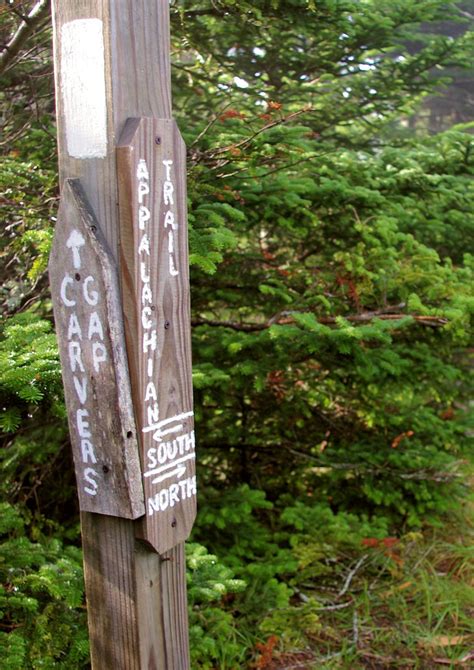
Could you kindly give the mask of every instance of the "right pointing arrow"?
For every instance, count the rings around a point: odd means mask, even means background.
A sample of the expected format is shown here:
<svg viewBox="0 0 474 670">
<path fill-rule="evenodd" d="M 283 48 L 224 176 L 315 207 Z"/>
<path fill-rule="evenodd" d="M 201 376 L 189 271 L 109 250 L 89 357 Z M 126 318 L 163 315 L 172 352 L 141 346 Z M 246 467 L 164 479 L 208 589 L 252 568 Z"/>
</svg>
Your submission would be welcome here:
<svg viewBox="0 0 474 670">
<path fill-rule="evenodd" d="M 185 474 L 186 470 L 186 466 L 180 464 L 177 468 L 158 477 L 152 480 L 152 484 L 160 483 L 165 480 L 172 478 L 176 476 L 179 479 Z"/>
</svg>

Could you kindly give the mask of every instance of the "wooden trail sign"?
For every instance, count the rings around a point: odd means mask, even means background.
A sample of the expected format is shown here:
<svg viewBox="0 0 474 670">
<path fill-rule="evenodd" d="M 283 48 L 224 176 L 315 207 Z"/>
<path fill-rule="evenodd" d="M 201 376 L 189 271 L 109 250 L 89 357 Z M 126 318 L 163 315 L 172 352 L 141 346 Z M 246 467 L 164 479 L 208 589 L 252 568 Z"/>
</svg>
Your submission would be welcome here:
<svg viewBox="0 0 474 670">
<path fill-rule="evenodd" d="M 124 342 L 120 298 L 116 268 L 96 220 L 78 180 L 67 180 L 64 186 L 50 261 L 50 281 L 63 374 L 63 378 L 80 505 L 81 510 L 134 519 L 143 515 L 144 507 L 137 439 Z"/>
<path fill-rule="evenodd" d="M 194 454 L 189 335 L 189 307 L 185 226 L 184 149 L 171 119 L 169 0 L 52 0 L 61 207 L 51 263 L 51 276 L 80 498 L 85 583 L 93 670 L 190 670 L 184 543 L 195 514 Z M 137 177 L 127 170 L 135 161 L 134 143 L 141 140 L 142 127 L 126 141 L 131 119 L 144 119 L 143 128 L 158 123 L 163 145 L 148 166 L 149 181 L 159 188 L 165 154 L 173 161 L 171 177 L 176 197 L 175 221 L 181 222 L 173 237 L 155 237 L 150 246 L 150 283 L 135 273 L 128 279 L 124 272 L 142 272 L 133 255 L 137 239 L 136 219 Z M 123 336 L 114 267 L 120 269 L 131 381 L 126 375 L 125 340 Z M 150 364 L 142 349 L 144 333 L 156 328 L 156 346 Z M 153 301 L 139 307 L 138 280 L 150 287 Z M 155 223 L 164 212 L 156 198 L 149 199 Z M 163 275 L 161 265 L 172 258 L 177 275 Z M 120 137 L 123 166 L 115 148 Z"/>
<path fill-rule="evenodd" d="M 128 119 L 118 144 L 117 154 L 120 212 L 120 258 L 126 334 L 132 382 L 133 395 L 141 444 L 146 513 L 143 525 L 143 536 L 160 554 L 188 538 L 196 513 L 195 445 L 192 394 L 188 256 L 186 215 L 185 147 L 176 124 L 170 119 Z"/>
</svg>

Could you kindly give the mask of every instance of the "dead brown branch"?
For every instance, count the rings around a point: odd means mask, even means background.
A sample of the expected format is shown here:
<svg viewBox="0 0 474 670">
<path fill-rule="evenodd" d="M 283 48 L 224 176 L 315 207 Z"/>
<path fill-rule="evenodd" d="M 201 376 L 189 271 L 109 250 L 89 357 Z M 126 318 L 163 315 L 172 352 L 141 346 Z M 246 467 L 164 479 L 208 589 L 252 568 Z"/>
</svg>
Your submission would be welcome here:
<svg viewBox="0 0 474 670">
<path fill-rule="evenodd" d="M 27 16 L 23 17 L 21 23 L 12 37 L 0 54 L 0 75 L 4 73 L 21 50 L 30 36 L 36 32 L 48 15 L 50 10 L 50 0 L 38 0 Z"/>
<path fill-rule="evenodd" d="M 420 325 L 435 328 L 442 327 L 448 323 L 448 319 L 443 317 L 424 315 L 400 313 L 391 313 L 389 308 L 378 311 L 371 311 L 358 314 L 343 316 L 344 320 L 356 324 L 368 323 L 375 319 L 387 321 L 399 321 L 408 317 L 412 319 Z M 273 325 L 287 325 L 296 323 L 294 316 L 295 312 L 283 312 L 263 323 L 250 323 L 199 318 L 192 321 L 192 326 L 207 325 L 217 327 L 223 327 L 242 332 L 255 332 L 264 330 Z M 317 319 L 320 324 L 327 325 L 336 325 L 339 317 L 329 316 L 322 316 Z"/>
</svg>

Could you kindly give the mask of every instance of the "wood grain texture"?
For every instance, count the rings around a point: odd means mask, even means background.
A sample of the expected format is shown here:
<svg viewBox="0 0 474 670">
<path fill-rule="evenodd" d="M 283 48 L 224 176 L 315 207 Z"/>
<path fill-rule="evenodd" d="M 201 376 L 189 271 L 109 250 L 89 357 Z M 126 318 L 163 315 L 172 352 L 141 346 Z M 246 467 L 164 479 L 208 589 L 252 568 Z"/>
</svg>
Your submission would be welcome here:
<svg viewBox="0 0 474 670">
<path fill-rule="evenodd" d="M 114 134 L 117 139 L 123 130 L 124 124 L 123 110 L 127 110 L 127 117 L 145 117 L 172 118 L 171 97 L 170 43 L 169 22 L 169 2 L 161 0 L 114 0 L 110 5 L 110 35 L 112 54 L 111 62 L 112 74 L 113 118 Z M 129 58 L 133 53 L 133 61 Z"/>
<path fill-rule="evenodd" d="M 143 116 L 171 118 L 171 95 L 169 49 L 169 3 L 165 0 L 53 0 L 53 42 L 55 62 L 56 104 L 58 123 L 59 167 L 61 178 L 79 178 L 111 249 L 112 255 L 116 256 L 118 242 L 115 140 L 120 136 L 127 118 Z M 105 158 L 78 159 L 70 156 L 67 151 L 66 130 L 63 90 L 69 75 L 61 67 L 62 27 L 73 20 L 97 18 L 103 22 L 107 129 L 108 144 Z"/>
<path fill-rule="evenodd" d="M 190 668 L 187 620 L 187 605 L 186 590 L 175 586 L 186 583 L 184 544 L 181 543 L 173 549 L 160 557 L 159 567 L 151 558 L 152 554 L 144 546 L 138 556 L 136 568 L 137 580 L 137 598 L 144 600 L 149 605 L 139 609 L 139 628 L 147 633 L 141 634 L 141 656 L 146 667 L 155 670 L 186 670 Z"/>
<path fill-rule="evenodd" d="M 78 181 L 67 180 L 63 189 L 49 268 L 56 327 L 61 358 L 65 393 L 81 510 L 134 519 L 144 514 L 144 506 L 136 427 L 133 410 L 124 340 L 117 272 L 112 258 L 102 237 L 99 224 L 92 213 Z"/>
<path fill-rule="evenodd" d="M 141 118 L 128 120 L 117 147 L 121 237 L 120 261 L 126 336 L 133 397 L 141 445 L 146 512 L 142 536 L 160 553 L 166 552 L 188 537 L 196 514 L 196 494 L 191 352 L 186 194 L 185 147 L 176 125 L 173 120 Z"/>
<path fill-rule="evenodd" d="M 186 582 L 184 545 L 180 544 L 171 551 L 161 557 L 149 550 L 148 545 L 135 539 L 132 522 L 122 519 L 84 513 L 81 513 L 84 558 L 84 570 L 87 592 L 92 669 L 100 670 L 190 670 L 187 613 L 186 589 L 181 586 Z"/>
<path fill-rule="evenodd" d="M 169 0 L 53 0 L 53 28 L 60 183 L 69 178 L 79 178 L 91 207 L 95 214 L 114 259 L 118 261 L 119 225 L 115 144 L 128 118 L 144 116 L 163 118 L 171 117 L 169 62 Z M 83 512 L 81 516 L 86 589 L 93 670 L 149 670 L 156 667 L 162 670 L 189 670 L 189 660 L 184 559 L 180 559 L 178 571 L 173 571 L 149 546 L 136 538 L 140 522 L 91 513 Z M 64 102 L 61 89 L 68 77 L 61 66 L 62 28 L 65 24 L 80 19 L 100 19 L 103 29 L 107 148 L 105 157 L 81 159 L 71 157 L 67 150 Z M 183 557 L 185 548 L 181 545 L 172 550 Z"/>
<path fill-rule="evenodd" d="M 162 610 L 165 614 L 163 623 L 165 643 L 165 657 L 168 668 L 176 668 L 176 670 L 185 670 L 190 668 L 190 662 L 187 626 L 182 625 L 183 620 L 187 621 L 187 597 L 185 588 L 177 589 L 174 584 L 186 584 L 185 555 L 184 544 L 179 544 L 166 554 L 164 558 L 169 560 L 162 561 L 161 580 L 161 590 Z"/>
<path fill-rule="evenodd" d="M 84 557 L 84 575 L 86 588 L 92 669 L 103 670 L 110 668 L 116 670 L 149 670 L 149 666 L 144 660 L 140 652 L 140 640 L 144 632 L 138 624 L 139 607 L 135 579 L 137 572 L 137 562 L 136 543 L 133 530 L 133 522 L 122 519 L 86 513 L 81 513 L 82 542 Z M 145 631 L 149 633 L 145 622 Z"/>
</svg>

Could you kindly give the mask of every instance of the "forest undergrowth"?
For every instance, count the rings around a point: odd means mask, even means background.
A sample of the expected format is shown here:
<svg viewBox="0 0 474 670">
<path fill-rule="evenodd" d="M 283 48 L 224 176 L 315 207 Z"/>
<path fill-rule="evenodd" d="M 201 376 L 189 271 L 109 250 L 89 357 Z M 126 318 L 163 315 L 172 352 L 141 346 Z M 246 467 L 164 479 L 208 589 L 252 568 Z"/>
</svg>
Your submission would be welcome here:
<svg viewBox="0 0 474 670">
<path fill-rule="evenodd" d="M 362 542 L 365 552 L 350 564 L 338 588 L 315 582 L 306 584 L 307 592 L 298 591 L 295 599 L 307 604 L 308 593 L 318 604 L 315 609 L 318 621 L 314 629 L 305 631 L 309 640 L 305 651 L 279 652 L 280 637 L 271 635 L 264 643 L 257 643 L 257 657 L 254 667 L 271 669 L 286 668 L 367 668 L 375 670 L 390 668 L 470 668 L 474 660 L 473 601 L 473 530 L 471 517 L 458 520 L 447 534 L 446 527 L 436 531 L 414 532 L 400 538 L 366 538 Z"/>
</svg>

